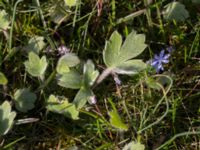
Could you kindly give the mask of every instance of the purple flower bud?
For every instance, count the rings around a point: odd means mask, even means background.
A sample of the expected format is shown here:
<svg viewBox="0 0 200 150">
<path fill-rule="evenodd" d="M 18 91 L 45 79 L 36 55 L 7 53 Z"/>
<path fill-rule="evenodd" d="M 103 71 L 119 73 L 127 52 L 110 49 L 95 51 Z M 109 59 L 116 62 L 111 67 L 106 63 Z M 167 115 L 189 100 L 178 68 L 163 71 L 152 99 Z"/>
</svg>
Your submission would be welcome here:
<svg viewBox="0 0 200 150">
<path fill-rule="evenodd" d="M 117 85 L 121 85 L 122 83 L 118 76 L 116 75 L 114 75 L 114 80 Z"/>
</svg>

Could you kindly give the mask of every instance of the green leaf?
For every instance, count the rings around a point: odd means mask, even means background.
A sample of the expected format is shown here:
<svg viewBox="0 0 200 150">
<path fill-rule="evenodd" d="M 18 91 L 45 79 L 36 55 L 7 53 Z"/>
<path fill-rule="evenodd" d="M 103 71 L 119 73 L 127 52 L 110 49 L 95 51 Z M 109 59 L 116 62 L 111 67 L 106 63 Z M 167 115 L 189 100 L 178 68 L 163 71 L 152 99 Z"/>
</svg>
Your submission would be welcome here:
<svg viewBox="0 0 200 150">
<path fill-rule="evenodd" d="M 70 53 L 68 53 L 66 54 L 59 59 L 56 69 L 59 74 L 64 74 L 68 72 L 69 72 L 70 68 L 69 70 L 69 67 L 74 67 L 80 63 L 80 61 L 78 57 L 79 56 L 74 55 L 76 54 Z"/>
<path fill-rule="evenodd" d="M 48 64 L 46 60 L 46 57 L 44 56 L 40 59 L 38 55 L 32 52 L 30 52 L 28 56 L 29 60 L 24 63 L 25 65 L 26 71 L 31 75 L 35 77 L 43 76 L 47 67 Z"/>
<path fill-rule="evenodd" d="M 84 82 L 84 86 L 87 88 L 91 87 L 93 85 L 99 74 L 98 70 L 95 70 L 95 67 L 92 61 L 90 60 L 89 59 L 85 65 L 84 64 L 84 68 L 83 75 L 84 73 L 83 78 Z"/>
<path fill-rule="evenodd" d="M 129 60 L 120 64 L 120 65 L 113 69 L 113 71 L 119 74 L 135 74 L 142 70 L 144 70 L 146 67 L 146 65 L 142 60 L 138 59 L 132 59 L 134 60 Z"/>
<path fill-rule="evenodd" d="M 109 99 L 109 101 L 111 105 L 113 110 L 108 112 L 108 113 L 110 117 L 110 122 L 112 126 L 120 130 L 128 131 L 126 130 L 128 130 L 128 126 L 123 122 L 118 113 L 114 103 L 113 103 L 111 99 Z"/>
<path fill-rule="evenodd" d="M 9 82 L 8 81 L 5 75 L 1 72 L 0 73 L 0 85 L 5 85 Z"/>
<path fill-rule="evenodd" d="M 173 20 L 178 21 L 185 21 L 185 18 L 186 20 L 189 16 L 189 14 L 187 10 L 186 10 L 184 5 L 179 2 L 172 2 L 168 4 L 164 7 L 165 9 L 163 13 L 164 19 L 171 21 Z"/>
<path fill-rule="evenodd" d="M 90 89 L 81 88 L 76 95 L 73 102 L 75 105 L 77 109 L 81 109 L 87 102 L 90 98 L 90 97 L 95 95 L 93 93 Z"/>
<path fill-rule="evenodd" d="M 56 96 L 52 95 L 50 95 L 47 101 L 47 107 L 46 105 L 47 110 L 51 111 L 55 113 L 62 114 L 66 117 L 71 118 L 75 120 L 79 119 L 78 116 L 79 114 L 79 110 L 78 112 L 74 104 L 68 102 L 68 100 L 66 99 L 59 100 Z"/>
<path fill-rule="evenodd" d="M 110 120 L 111 125 L 116 128 L 120 130 L 124 130 L 127 131 L 128 130 L 128 126 L 125 124 L 124 124 L 119 115 L 117 111 L 113 110 L 109 112 Z"/>
<path fill-rule="evenodd" d="M 142 144 L 141 143 L 132 141 L 133 142 L 131 142 L 124 146 L 125 147 L 121 150 L 145 150 L 145 146 Z"/>
<path fill-rule="evenodd" d="M 62 86 L 62 87 L 74 89 L 79 89 L 81 86 L 82 82 L 80 74 L 76 71 L 71 70 L 71 71 L 66 73 L 62 75 L 59 75 L 58 78 L 58 85 Z"/>
<path fill-rule="evenodd" d="M 45 46 L 46 45 L 44 41 L 44 37 L 40 36 L 35 36 L 29 40 L 28 45 L 23 48 L 25 50 L 28 52 L 32 52 L 31 51 L 36 53 L 39 54 L 39 53 Z"/>
<path fill-rule="evenodd" d="M 121 74 L 133 74 L 137 73 L 142 70 L 146 68 L 146 64 L 144 63 L 140 60 L 129 60 L 137 56 L 143 52 L 146 47 L 145 40 L 145 35 L 141 34 L 138 34 L 134 31 L 131 32 L 127 37 L 125 41 L 122 46 L 122 38 L 120 34 L 119 34 L 116 30 L 111 36 L 110 40 L 107 42 L 104 50 L 103 53 L 104 62 L 108 68 L 109 68 L 115 72 Z"/>
<path fill-rule="evenodd" d="M 8 14 L 4 11 L 6 10 L 0 10 L 0 32 L 8 29 L 9 27 L 9 25 L 10 23 Z"/>
<path fill-rule="evenodd" d="M 114 32 L 113 32 L 108 42 L 107 40 L 105 46 L 103 53 L 103 56 L 104 62 L 108 67 L 112 67 L 117 65 L 119 61 L 118 59 L 119 57 L 119 53 L 121 46 L 122 42 L 122 38 L 120 34 L 116 31 Z"/>
<path fill-rule="evenodd" d="M 77 2 L 77 0 L 64 0 L 66 5 L 70 7 L 75 6 Z"/>
<path fill-rule="evenodd" d="M 17 114 L 13 111 L 11 111 L 11 107 L 9 102 L 7 101 L 3 101 L 5 102 L 1 105 L 0 106 L 0 136 L 4 135 L 9 131 L 12 126 L 14 119 L 16 115 Z"/>
<path fill-rule="evenodd" d="M 34 108 L 34 104 L 36 100 L 37 97 L 35 96 L 37 95 L 29 91 L 30 90 L 25 88 L 23 89 L 19 89 L 15 92 L 14 97 L 15 107 L 16 105 L 17 110 L 21 111 L 22 112 L 27 112 L 27 111 L 32 109 Z"/>
<path fill-rule="evenodd" d="M 121 62 L 126 61 L 135 57 L 142 53 L 146 47 L 145 40 L 145 35 L 143 34 L 138 34 L 134 31 L 132 31 L 127 37 L 120 50 L 120 54 L 118 55 L 120 55 L 119 60 Z"/>
</svg>

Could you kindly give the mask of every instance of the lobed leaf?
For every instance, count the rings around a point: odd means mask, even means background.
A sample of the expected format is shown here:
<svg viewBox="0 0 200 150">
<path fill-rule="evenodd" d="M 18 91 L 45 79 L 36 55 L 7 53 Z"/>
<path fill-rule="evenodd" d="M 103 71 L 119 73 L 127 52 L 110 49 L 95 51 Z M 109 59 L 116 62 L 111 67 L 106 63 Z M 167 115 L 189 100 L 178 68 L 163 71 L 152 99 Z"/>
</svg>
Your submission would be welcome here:
<svg viewBox="0 0 200 150">
<path fill-rule="evenodd" d="M 31 75 L 35 77 L 43 76 L 43 74 L 44 74 L 48 64 L 45 56 L 44 56 L 40 59 L 38 55 L 32 52 L 30 52 L 28 56 L 29 59 L 24 64 L 27 72 Z"/>
<path fill-rule="evenodd" d="M 119 59 L 118 61 L 123 62 L 133 58 L 137 56 L 143 52 L 146 47 L 145 40 L 145 35 L 143 34 L 138 34 L 134 31 L 132 31 L 127 37 L 120 50 Z"/>
<path fill-rule="evenodd" d="M 11 107 L 9 102 L 7 101 L 3 101 L 5 102 L 1 105 L 0 106 L 0 136 L 3 135 L 4 135 L 9 131 L 13 124 L 14 119 L 16 115 L 17 114 L 13 111 L 11 111 Z"/>
<path fill-rule="evenodd" d="M 110 40 L 107 42 L 105 48 L 103 52 L 104 62 L 108 68 L 110 68 L 115 72 L 121 74 L 133 74 L 137 73 L 142 70 L 146 68 L 146 64 L 140 60 L 130 60 L 133 58 L 137 56 L 143 52 L 146 47 L 145 40 L 145 35 L 141 34 L 138 34 L 134 31 L 131 32 L 127 37 L 122 46 L 122 38 L 120 34 L 116 31 L 111 35 L 111 36 Z"/>
<path fill-rule="evenodd" d="M 23 89 L 19 89 L 15 92 L 14 97 L 15 107 L 16 105 L 17 110 L 21 111 L 22 112 L 27 112 L 29 110 L 33 109 L 35 107 L 34 104 L 36 100 L 37 97 L 35 96 L 37 95 L 29 91 L 30 90 L 25 88 Z"/>
</svg>

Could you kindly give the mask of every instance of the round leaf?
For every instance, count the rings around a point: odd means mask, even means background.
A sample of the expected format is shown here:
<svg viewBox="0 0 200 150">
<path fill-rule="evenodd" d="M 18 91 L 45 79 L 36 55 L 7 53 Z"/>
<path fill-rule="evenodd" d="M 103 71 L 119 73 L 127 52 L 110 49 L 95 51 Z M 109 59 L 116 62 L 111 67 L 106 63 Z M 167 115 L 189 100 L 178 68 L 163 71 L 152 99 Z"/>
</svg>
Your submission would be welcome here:
<svg viewBox="0 0 200 150">
<path fill-rule="evenodd" d="M 186 20 L 189 16 L 189 14 L 187 10 L 186 10 L 184 5 L 179 2 L 172 2 L 168 4 L 164 7 L 165 9 L 163 13 L 163 15 L 166 20 L 170 20 L 170 21 L 174 20 L 179 21 L 185 21 L 185 18 Z"/>
<path fill-rule="evenodd" d="M 15 105 L 17 109 L 18 110 L 22 112 L 28 112 L 26 111 L 30 110 L 34 108 L 34 102 L 35 102 L 37 97 L 36 96 L 35 94 L 31 92 L 27 89 L 18 89 L 15 93 L 14 95 Z"/>
</svg>

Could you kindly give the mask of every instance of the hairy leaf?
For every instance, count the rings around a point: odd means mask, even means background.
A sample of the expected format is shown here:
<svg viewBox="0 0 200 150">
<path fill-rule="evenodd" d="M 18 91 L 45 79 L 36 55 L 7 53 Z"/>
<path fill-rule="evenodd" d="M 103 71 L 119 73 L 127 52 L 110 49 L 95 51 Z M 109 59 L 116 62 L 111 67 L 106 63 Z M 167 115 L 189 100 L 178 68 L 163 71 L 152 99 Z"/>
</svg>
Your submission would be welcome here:
<svg viewBox="0 0 200 150">
<path fill-rule="evenodd" d="M 46 60 L 46 57 L 44 56 L 40 59 L 38 55 L 32 52 L 30 52 L 28 56 L 29 60 L 24 63 L 25 65 L 26 71 L 31 75 L 35 77 L 38 77 L 43 75 L 44 74 L 48 64 Z"/>
<path fill-rule="evenodd" d="M 71 71 L 66 73 L 62 75 L 59 75 L 58 78 L 58 85 L 62 86 L 62 87 L 74 89 L 79 89 L 81 86 L 82 82 L 80 74 L 76 71 L 71 70 Z"/>
<path fill-rule="evenodd" d="M 138 34 L 134 31 L 132 31 L 127 37 L 121 48 L 120 52 L 120 56 L 119 61 L 122 62 L 126 61 L 135 57 L 142 53 L 146 47 L 145 40 L 145 35 L 143 34 Z"/>
<path fill-rule="evenodd" d="M 35 96 L 37 95 L 29 91 L 30 90 L 25 88 L 23 89 L 19 89 L 15 92 L 14 97 L 15 107 L 16 105 L 17 110 L 21 111 L 22 112 L 27 112 L 29 110 L 33 109 L 35 107 L 34 104 L 36 100 L 37 97 Z"/>
<path fill-rule="evenodd" d="M 84 84 L 85 87 L 88 88 L 93 85 L 99 74 L 98 70 L 95 70 L 95 67 L 92 61 L 90 60 L 88 60 L 86 64 L 84 66 L 83 76 Z"/>
<path fill-rule="evenodd" d="M 135 74 L 142 70 L 144 70 L 146 67 L 146 65 L 142 60 L 138 59 L 132 59 L 134 60 L 129 60 L 121 64 L 112 70 L 115 72 L 119 74 Z"/>
<path fill-rule="evenodd" d="M 3 135 L 4 135 L 9 131 L 12 126 L 14 119 L 16 115 L 17 114 L 13 111 L 11 111 L 11 107 L 9 102 L 7 101 L 3 101 L 5 102 L 1 105 L 0 106 L 0 136 Z"/>
<path fill-rule="evenodd" d="M 62 114 L 67 117 L 76 120 L 78 119 L 79 112 L 77 110 L 74 104 L 68 102 L 68 100 L 66 99 L 59 100 L 56 96 L 52 95 L 50 95 L 47 101 L 47 105 L 46 108 L 50 111 L 60 114 Z"/>
<path fill-rule="evenodd" d="M 108 42 L 107 40 L 105 46 L 103 53 L 103 56 L 104 62 L 108 67 L 112 67 L 117 65 L 119 61 L 118 59 L 119 57 L 119 53 L 121 46 L 122 42 L 122 38 L 120 34 L 116 31 L 114 32 L 113 32 Z"/>
<path fill-rule="evenodd" d="M 145 40 L 145 35 L 141 34 L 138 34 L 134 31 L 132 31 L 127 37 L 122 46 L 122 38 L 120 34 L 116 31 L 111 35 L 111 36 L 110 40 L 107 42 L 103 53 L 104 61 L 108 68 L 110 68 L 115 72 L 121 74 L 133 74 L 137 73 L 142 70 L 146 68 L 145 62 L 144 64 L 142 61 L 143 60 L 130 60 L 133 58 L 137 56 L 143 52 L 146 47 Z"/>
</svg>

